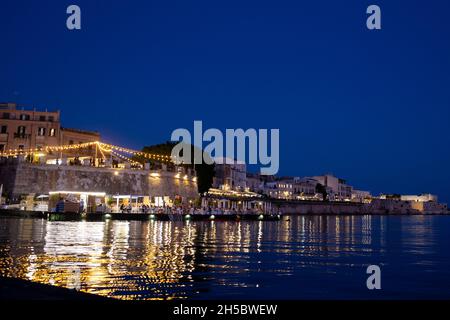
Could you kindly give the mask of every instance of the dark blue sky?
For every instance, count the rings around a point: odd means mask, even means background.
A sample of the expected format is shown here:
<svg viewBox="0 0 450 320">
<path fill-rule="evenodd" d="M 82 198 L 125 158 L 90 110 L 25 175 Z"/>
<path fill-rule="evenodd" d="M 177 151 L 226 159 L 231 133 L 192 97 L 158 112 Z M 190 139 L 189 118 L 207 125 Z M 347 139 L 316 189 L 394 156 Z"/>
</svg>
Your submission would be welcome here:
<svg viewBox="0 0 450 320">
<path fill-rule="evenodd" d="M 448 126 L 450 119 L 450 4 L 447 0 L 418 1 L 330 1 L 247 1 L 243 0 L 123 1 L 41 1 L 1 0 L 0 5 L 0 101 L 15 101 L 23 105 L 62 110 L 63 126 L 99 130 L 106 141 L 135 148 L 168 140 L 172 131 L 178 127 L 192 128 L 193 120 L 203 120 L 205 127 L 226 128 L 280 128 L 280 174 L 305 176 L 331 172 L 344 178 L 357 187 L 377 193 L 382 191 L 404 193 L 432 192 L 449 202 L 450 159 Z M 68 31 L 65 26 L 66 7 L 71 4 L 80 5 L 82 12 L 82 31 Z M 370 31 L 365 28 L 366 7 L 377 3 L 382 9 L 382 31 Z"/>
</svg>

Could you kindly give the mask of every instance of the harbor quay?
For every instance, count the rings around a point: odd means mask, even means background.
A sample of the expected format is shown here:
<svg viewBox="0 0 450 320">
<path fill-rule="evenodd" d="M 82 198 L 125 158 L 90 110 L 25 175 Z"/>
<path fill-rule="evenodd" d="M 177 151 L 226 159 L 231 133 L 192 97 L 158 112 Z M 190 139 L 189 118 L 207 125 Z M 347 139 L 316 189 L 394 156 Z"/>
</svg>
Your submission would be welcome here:
<svg viewBox="0 0 450 320">
<path fill-rule="evenodd" d="M 4 205 L 10 215 L 12 209 L 24 212 L 36 212 L 89 214 L 92 220 L 98 219 L 101 215 L 116 214 L 115 218 L 126 219 L 144 219 L 140 215 L 145 214 L 149 217 L 164 220 L 164 215 L 173 214 L 188 216 L 208 217 L 226 216 L 231 220 L 240 215 L 264 215 L 271 216 L 299 214 L 329 215 L 348 214 L 448 214 L 447 206 L 434 201 L 403 200 L 392 198 L 375 198 L 365 202 L 276 199 L 253 192 L 211 188 L 205 197 L 199 198 L 195 171 L 184 167 L 161 165 L 159 169 L 150 170 L 147 165 L 141 168 L 123 167 L 97 167 L 86 165 L 31 163 L 21 156 L 13 158 L 1 158 L 0 163 L 0 179 L 4 193 L 9 200 L 9 205 Z M 61 200 L 63 205 L 57 208 Z"/>
</svg>

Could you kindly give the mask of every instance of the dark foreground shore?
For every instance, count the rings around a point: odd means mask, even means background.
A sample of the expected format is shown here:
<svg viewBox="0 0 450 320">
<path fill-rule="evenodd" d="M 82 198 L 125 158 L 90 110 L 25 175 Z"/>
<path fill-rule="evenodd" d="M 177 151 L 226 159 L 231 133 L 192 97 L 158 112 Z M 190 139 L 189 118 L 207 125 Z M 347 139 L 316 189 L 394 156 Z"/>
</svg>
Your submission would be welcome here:
<svg viewBox="0 0 450 320">
<path fill-rule="evenodd" d="M 73 300 L 86 300 L 107 301 L 111 300 L 107 298 L 69 289 L 36 283 L 20 279 L 12 278 L 0 277 L 0 300 Z"/>
</svg>

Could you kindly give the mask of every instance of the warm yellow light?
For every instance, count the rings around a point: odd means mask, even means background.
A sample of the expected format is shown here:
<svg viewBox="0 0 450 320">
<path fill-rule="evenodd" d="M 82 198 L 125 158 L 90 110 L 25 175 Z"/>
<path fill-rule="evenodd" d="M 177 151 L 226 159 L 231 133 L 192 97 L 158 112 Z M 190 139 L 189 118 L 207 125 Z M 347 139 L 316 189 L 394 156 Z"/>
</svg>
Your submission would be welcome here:
<svg viewBox="0 0 450 320">
<path fill-rule="evenodd" d="M 83 195 L 94 196 L 103 197 L 107 194 L 104 192 L 91 192 L 73 191 L 51 191 L 50 190 L 49 195 L 58 194 L 68 194 Z"/>
<path fill-rule="evenodd" d="M 117 176 L 119 175 L 119 172 L 118 171 L 114 171 L 114 175 Z"/>
<path fill-rule="evenodd" d="M 158 173 L 151 173 L 150 176 L 153 177 L 158 177 L 161 175 Z"/>
</svg>

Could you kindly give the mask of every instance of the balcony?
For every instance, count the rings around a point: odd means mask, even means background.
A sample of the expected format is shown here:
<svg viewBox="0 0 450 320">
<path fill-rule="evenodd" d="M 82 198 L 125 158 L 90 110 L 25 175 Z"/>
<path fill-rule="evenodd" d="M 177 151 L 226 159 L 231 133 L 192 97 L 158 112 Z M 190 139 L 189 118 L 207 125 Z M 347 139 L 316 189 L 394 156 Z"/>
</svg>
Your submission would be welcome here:
<svg viewBox="0 0 450 320">
<path fill-rule="evenodd" d="M 31 138 L 31 134 L 23 133 L 14 133 L 14 138 L 19 139 L 27 139 Z"/>
</svg>

